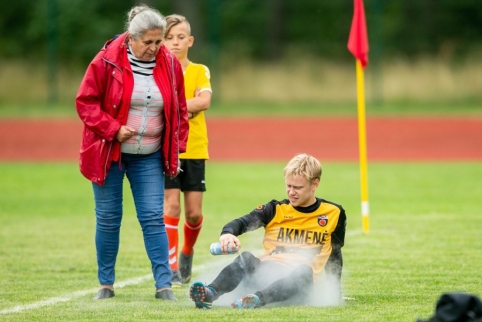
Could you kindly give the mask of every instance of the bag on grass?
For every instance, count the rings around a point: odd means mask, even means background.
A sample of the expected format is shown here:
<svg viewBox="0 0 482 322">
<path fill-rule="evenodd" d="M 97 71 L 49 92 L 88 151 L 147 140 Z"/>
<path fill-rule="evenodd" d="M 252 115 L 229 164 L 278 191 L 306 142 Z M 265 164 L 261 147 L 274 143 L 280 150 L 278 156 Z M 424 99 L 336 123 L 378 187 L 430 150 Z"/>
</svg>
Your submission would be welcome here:
<svg viewBox="0 0 482 322">
<path fill-rule="evenodd" d="M 439 299 L 436 305 L 434 316 L 428 320 L 422 320 L 418 319 L 417 322 L 482 322 L 482 302 L 477 296 L 463 293 L 449 293 L 447 294 L 443 294 Z"/>
</svg>

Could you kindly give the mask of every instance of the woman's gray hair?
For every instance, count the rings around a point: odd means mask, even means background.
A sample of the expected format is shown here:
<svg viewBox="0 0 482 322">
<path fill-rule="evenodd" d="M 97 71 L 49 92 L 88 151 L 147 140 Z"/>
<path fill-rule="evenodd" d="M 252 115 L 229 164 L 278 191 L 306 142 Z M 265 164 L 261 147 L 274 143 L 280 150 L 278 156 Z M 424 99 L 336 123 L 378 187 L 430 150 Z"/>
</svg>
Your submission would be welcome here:
<svg viewBox="0 0 482 322">
<path fill-rule="evenodd" d="M 142 4 L 132 8 L 127 15 L 126 29 L 135 40 L 143 36 L 146 31 L 160 29 L 164 32 L 166 27 L 166 22 L 165 18 L 159 11 L 144 4 Z"/>
</svg>

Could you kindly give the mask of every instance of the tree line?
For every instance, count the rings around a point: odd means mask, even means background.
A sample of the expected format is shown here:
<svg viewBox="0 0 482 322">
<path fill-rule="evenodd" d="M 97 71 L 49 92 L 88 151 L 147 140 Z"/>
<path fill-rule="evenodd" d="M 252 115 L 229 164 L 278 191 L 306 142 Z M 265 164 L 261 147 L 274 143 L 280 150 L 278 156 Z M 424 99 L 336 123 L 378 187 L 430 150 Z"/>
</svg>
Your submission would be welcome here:
<svg viewBox="0 0 482 322">
<path fill-rule="evenodd" d="M 176 13 L 185 15 L 191 22 L 196 44 L 193 59 L 201 59 L 228 53 L 232 59 L 245 59 L 268 61 L 279 59 L 291 53 L 302 54 L 306 53 L 332 60 L 346 60 L 351 58 L 345 49 L 353 12 L 353 0 L 146 0 L 142 2 L 157 8 L 165 15 Z M 45 59 L 52 56 L 61 63 L 87 64 L 106 41 L 115 35 L 123 32 L 127 11 L 140 1 L 125 0 L 9 0 L 0 2 L 0 27 L 2 31 L 2 45 L 0 49 L 0 57 L 20 59 Z M 371 52 L 379 55 L 413 57 L 421 55 L 444 55 L 452 59 L 457 59 L 480 48 L 482 33 L 482 0 L 364 0 Z"/>
</svg>

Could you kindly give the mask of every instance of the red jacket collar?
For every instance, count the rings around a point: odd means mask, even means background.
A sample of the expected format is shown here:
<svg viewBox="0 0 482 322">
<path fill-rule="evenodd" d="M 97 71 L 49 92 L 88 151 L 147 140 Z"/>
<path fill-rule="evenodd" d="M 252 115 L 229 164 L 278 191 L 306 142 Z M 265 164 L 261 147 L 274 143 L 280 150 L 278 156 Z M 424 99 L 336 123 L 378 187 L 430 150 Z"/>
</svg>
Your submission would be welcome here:
<svg viewBox="0 0 482 322">
<path fill-rule="evenodd" d="M 118 66 L 121 66 L 123 59 L 123 55 L 125 55 L 127 46 L 127 32 L 116 36 L 112 39 L 108 40 L 105 44 L 102 49 L 104 52 L 103 58 L 110 62 L 114 63 Z"/>
</svg>

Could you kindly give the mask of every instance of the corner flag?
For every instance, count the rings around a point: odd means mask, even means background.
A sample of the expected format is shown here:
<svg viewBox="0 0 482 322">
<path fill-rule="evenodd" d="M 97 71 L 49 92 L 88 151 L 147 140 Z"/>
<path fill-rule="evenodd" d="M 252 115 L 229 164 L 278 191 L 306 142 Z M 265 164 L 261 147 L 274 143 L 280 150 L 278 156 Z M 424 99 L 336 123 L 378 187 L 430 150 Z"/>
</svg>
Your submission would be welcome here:
<svg viewBox="0 0 482 322">
<path fill-rule="evenodd" d="M 361 61 L 363 68 L 368 64 L 368 53 L 369 49 L 365 13 L 363 4 L 363 0 L 354 0 L 354 13 L 349 37 L 348 44 L 348 49 L 355 57 L 357 59 Z"/>
<path fill-rule="evenodd" d="M 367 176 L 367 163 L 366 140 L 365 110 L 364 81 L 363 70 L 368 63 L 368 54 L 369 48 L 363 0 L 354 0 L 354 13 L 347 48 L 353 54 L 356 59 L 357 98 L 358 104 L 358 119 L 359 143 L 361 186 L 361 207 L 363 232 L 368 233 L 369 229 L 369 210 Z"/>
</svg>

